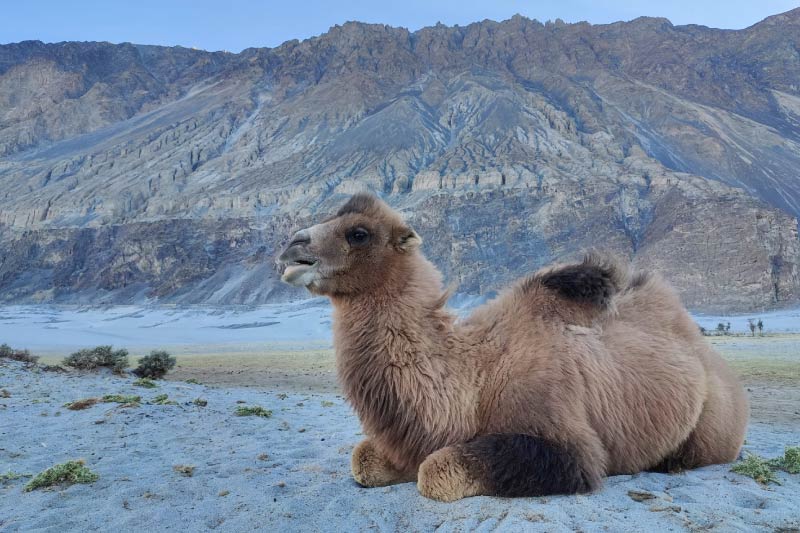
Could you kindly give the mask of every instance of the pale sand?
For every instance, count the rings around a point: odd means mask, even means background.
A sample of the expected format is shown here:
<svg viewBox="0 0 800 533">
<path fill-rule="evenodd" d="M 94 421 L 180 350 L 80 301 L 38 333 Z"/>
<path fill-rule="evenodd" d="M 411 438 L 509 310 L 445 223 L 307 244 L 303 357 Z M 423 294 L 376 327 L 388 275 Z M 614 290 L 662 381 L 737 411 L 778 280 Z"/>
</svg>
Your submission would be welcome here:
<svg viewBox="0 0 800 533">
<path fill-rule="evenodd" d="M 6 388 L 12 396 L 0 400 L 0 472 L 36 473 L 59 462 L 81 458 L 101 477 L 96 483 L 46 491 L 22 492 L 25 479 L 0 484 L 0 531 L 252 531 L 550 531 L 793 531 L 800 527 L 800 475 L 778 474 L 782 485 L 761 486 L 750 479 L 731 473 L 725 464 L 674 475 L 646 474 L 608 478 L 603 489 L 591 495 L 511 499 L 476 497 L 446 505 L 420 497 L 413 483 L 378 489 L 362 489 L 351 480 L 348 454 L 362 437 L 358 421 L 341 397 L 332 393 L 269 391 L 263 388 L 213 387 L 167 380 L 154 390 L 132 386 L 132 379 L 102 374 L 32 372 L 13 362 L 0 362 L 0 389 Z M 746 449 L 769 456 L 780 455 L 785 445 L 800 445 L 800 423 L 786 419 L 782 422 L 754 421 L 750 427 Z M 147 405 L 124 409 L 114 404 L 100 404 L 80 412 L 64 409 L 64 402 L 109 393 L 136 394 L 147 400 L 166 393 L 179 405 Z M 233 417 L 239 401 L 273 410 L 272 418 Z M 172 471 L 175 464 L 195 465 L 194 476 L 186 477 Z M 631 498 L 628 491 L 646 491 L 653 498 L 638 503 Z M 324 352 L 307 357 L 312 366 L 331 359 Z M 205 408 L 191 402 L 200 396 L 209 402 Z M 292 363 L 304 368 L 303 355 Z"/>
<path fill-rule="evenodd" d="M 341 397 L 335 376 L 334 356 L 328 338 L 301 338 L 276 330 L 266 341 L 256 338 L 273 327 L 253 325 L 269 318 L 260 311 L 231 312 L 189 333 L 187 342 L 172 342 L 183 334 L 178 327 L 147 337 L 153 330 L 136 324 L 150 321 L 152 316 L 117 312 L 110 324 L 131 322 L 118 330 L 108 327 L 103 314 L 77 313 L 70 323 L 49 322 L 65 315 L 51 315 L 43 325 L 22 327 L 31 316 L 15 315 L 0 324 L 0 338 L 34 339 L 46 356 L 43 362 L 56 362 L 80 345 L 83 334 L 131 349 L 132 360 L 153 348 L 165 348 L 178 356 L 178 366 L 156 390 L 132 387 L 132 379 L 105 375 L 34 373 L 16 363 L 0 362 L 0 389 L 7 389 L 12 397 L 0 399 L 0 475 L 10 471 L 34 474 L 56 463 L 81 458 L 102 477 L 96 483 L 49 491 L 21 492 L 26 479 L 0 483 L 0 531 L 205 531 L 341 531 L 364 530 L 393 531 L 687 531 L 792 531 L 800 529 L 800 475 L 778 474 L 782 485 L 763 486 L 730 472 L 727 464 L 675 475 L 645 474 L 608 478 L 602 491 L 586 496 L 509 499 L 478 497 L 446 505 L 420 498 L 413 483 L 378 490 L 358 487 L 349 476 L 349 453 L 362 437 L 357 419 Z M 800 335 L 779 335 L 761 338 L 723 337 L 710 339 L 741 374 L 751 397 L 753 413 L 746 449 L 769 456 L 778 456 L 786 445 L 800 445 Z M 146 405 L 131 409 L 103 403 L 81 412 L 63 409 L 65 402 L 108 393 L 140 394 L 147 400 L 165 393 L 180 403 L 174 406 Z M 272 418 L 243 418 L 232 416 L 239 400 L 273 410 Z M 324 332 L 325 313 L 300 308 L 294 328 L 309 322 Z M 197 466 L 193 477 L 183 477 L 171 469 L 177 463 Z M 638 503 L 627 494 L 633 490 L 650 492 L 654 498 Z M 193 323 L 191 311 L 174 311 L 182 326 Z M 191 403 L 198 396 L 209 401 L 204 409 Z M 186 385 L 187 378 L 195 378 L 206 385 Z M 240 327 L 244 329 L 220 329 L 219 324 Z"/>
</svg>

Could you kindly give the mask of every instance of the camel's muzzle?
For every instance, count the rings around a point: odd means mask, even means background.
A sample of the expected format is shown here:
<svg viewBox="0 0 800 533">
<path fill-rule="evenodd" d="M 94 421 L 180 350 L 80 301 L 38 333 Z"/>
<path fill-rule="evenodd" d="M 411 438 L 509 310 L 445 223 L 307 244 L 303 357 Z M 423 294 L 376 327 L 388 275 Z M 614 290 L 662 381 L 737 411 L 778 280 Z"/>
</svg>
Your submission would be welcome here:
<svg viewBox="0 0 800 533">
<path fill-rule="evenodd" d="M 277 263 L 285 267 L 281 279 L 287 283 L 296 286 L 308 286 L 313 280 L 316 274 L 318 263 L 318 259 L 311 254 L 307 248 L 311 241 L 310 235 L 307 230 L 301 230 L 293 236 L 292 241 L 277 259 Z"/>
</svg>

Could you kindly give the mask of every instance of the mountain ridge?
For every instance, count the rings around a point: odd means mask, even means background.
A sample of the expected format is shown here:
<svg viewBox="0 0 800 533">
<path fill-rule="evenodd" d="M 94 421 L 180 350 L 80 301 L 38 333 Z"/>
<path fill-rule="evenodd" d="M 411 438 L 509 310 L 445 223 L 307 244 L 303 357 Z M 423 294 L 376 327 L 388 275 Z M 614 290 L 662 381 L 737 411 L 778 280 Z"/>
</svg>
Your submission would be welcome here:
<svg viewBox="0 0 800 533">
<path fill-rule="evenodd" d="M 797 237 L 800 189 L 795 169 L 800 167 L 799 9 L 739 30 L 717 30 L 648 18 L 599 26 L 586 23 L 539 22 L 521 17 L 460 27 L 435 26 L 413 31 L 378 24 L 346 23 L 322 35 L 268 49 L 249 48 L 237 54 L 132 44 L 65 43 L 49 61 L 35 54 L 56 44 L 0 44 L 0 301 L 129 301 L 133 298 L 183 302 L 254 303 L 298 296 L 277 284 L 275 271 L 265 262 L 291 229 L 360 189 L 373 190 L 410 215 L 430 244 L 449 238 L 450 246 L 431 244 L 428 253 L 464 293 L 489 292 L 526 271 L 600 243 L 647 266 L 661 270 L 697 310 L 792 306 L 800 296 L 800 248 Z M 206 266 L 166 267 L 175 262 L 147 233 L 164 234 L 174 247 L 188 247 L 184 261 Z M 204 248 L 220 246 L 217 233 L 240 240 L 235 253 L 205 253 Z M 128 240 L 99 251 L 81 239 L 106 239 L 117 230 Z M 187 243 L 167 229 L 175 220 L 189 221 Z M 140 243 L 139 256 L 129 254 L 132 239 Z M 721 223 L 735 231 L 733 240 L 719 229 Z M 698 236 L 714 236 L 706 246 L 694 242 Z M 81 267 L 67 256 L 84 253 Z M 47 284 L 26 274 L 36 269 Z M 503 222 L 517 230 L 503 234 Z M 95 265 L 93 254 L 109 260 Z"/>
</svg>

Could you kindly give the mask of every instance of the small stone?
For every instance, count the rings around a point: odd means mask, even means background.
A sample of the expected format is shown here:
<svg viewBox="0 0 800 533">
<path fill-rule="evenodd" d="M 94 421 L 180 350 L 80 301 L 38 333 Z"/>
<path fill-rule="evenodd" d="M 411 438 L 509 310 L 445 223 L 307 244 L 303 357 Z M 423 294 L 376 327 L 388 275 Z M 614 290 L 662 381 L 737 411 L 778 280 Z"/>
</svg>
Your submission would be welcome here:
<svg viewBox="0 0 800 533">
<path fill-rule="evenodd" d="M 628 490 L 628 496 L 635 501 L 640 502 L 648 500 L 655 499 L 656 497 L 655 495 L 649 492 L 645 491 L 633 490 Z"/>
</svg>

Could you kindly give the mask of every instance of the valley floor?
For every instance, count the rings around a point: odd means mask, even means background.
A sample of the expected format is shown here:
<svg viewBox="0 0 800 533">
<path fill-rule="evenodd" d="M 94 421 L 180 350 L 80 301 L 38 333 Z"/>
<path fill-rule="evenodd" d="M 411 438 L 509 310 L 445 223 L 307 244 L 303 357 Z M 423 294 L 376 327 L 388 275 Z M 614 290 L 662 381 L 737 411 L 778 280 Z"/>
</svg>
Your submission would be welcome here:
<svg viewBox="0 0 800 533">
<path fill-rule="evenodd" d="M 80 458 L 101 477 L 93 484 L 23 493 L 28 477 L 0 481 L 0 531 L 161 531 L 165 530 L 276 531 L 494 531 L 530 530 L 535 531 L 793 531 L 800 528 L 800 476 L 778 473 L 780 485 L 761 486 L 751 479 L 731 473 L 729 465 L 713 466 L 675 475 L 645 474 L 609 477 L 601 491 L 590 495 L 513 499 L 476 497 L 446 505 L 420 497 L 413 483 L 378 489 L 361 489 L 349 476 L 349 456 L 354 445 L 363 438 L 357 419 L 336 391 L 331 374 L 329 352 L 303 353 L 277 371 L 243 367 L 215 366 L 212 359 L 187 357 L 172 378 L 152 390 L 134 386 L 132 378 L 103 374 L 57 373 L 25 369 L 21 363 L 0 360 L 0 386 L 10 397 L 0 399 L 0 477 L 6 473 L 35 474 L 57 463 Z M 747 379 L 755 407 L 745 449 L 770 457 L 781 455 L 784 446 L 800 444 L 797 383 Z M 65 409 L 66 402 L 107 394 L 139 395 L 143 398 L 137 407 L 102 402 L 83 411 Z M 234 416 L 240 405 L 264 407 L 273 413 L 270 418 Z M 173 470 L 176 465 L 195 466 L 191 478 Z M 216 384 L 190 384 L 176 379 L 190 376 Z M 150 403 L 164 393 L 175 405 Z M 203 408 L 193 402 L 199 397 L 208 403 Z"/>
<path fill-rule="evenodd" d="M 275 339 L 259 342 L 250 339 L 218 345 L 201 342 L 174 344 L 158 337 L 159 346 L 178 354 L 178 367 L 155 389 L 133 386 L 133 378 L 101 374 L 45 372 L 0 359 L 0 530 L 5 531 L 250 531 L 494 531 L 800 531 L 800 476 L 778 472 L 779 485 L 763 486 L 720 465 L 674 475 L 646 474 L 610 477 L 602 490 L 590 495 L 513 499 L 478 497 L 444 505 L 421 497 L 412 483 L 377 489 L 362 489 L 350 478 L 349 455 L 363 436 L 357 419 L 340 395 L 335 379 L 333 353 L 325 339 Z M 781 334 L 764 337 L 729 336 L 708 338 L 741 375 L 752 400 L 752 417 L 745 449 L 771 458 L 781 454 L 785 446 L 800 445 L 800 335 Z M 101 477 L 93 484 L 23 493 L 28 477 L 4 479 L 6 473 L 35 474 L 50 466 L 78 458 Z M 82 411 L 65 409 L 66 402 L 109 394 L 141 395 L 139 406 L 100 403 Z M 236 407 L 258 405 L 273 412 L 270 418 L 235 416 Z M 74 348 L 70 345 L 44 350 L 43 362 L 54 363 Z M 326 316 L 298 308 L 298 320 L 324 322 Z M 232 324 L 254 324 L 267 318 L 229 315 Z M 144 354 L 150 345 L 122 343 L 134 356 Z M 177 465 L 195 466 L 192 477 L 172 469 Z M 160 405 L 152 401 L 165 393 L 176 404 Z M 0 342 L 15 326 L 0 327 Z M 193 402 L 200 397 L 207 406 Z"/>
</svg>

